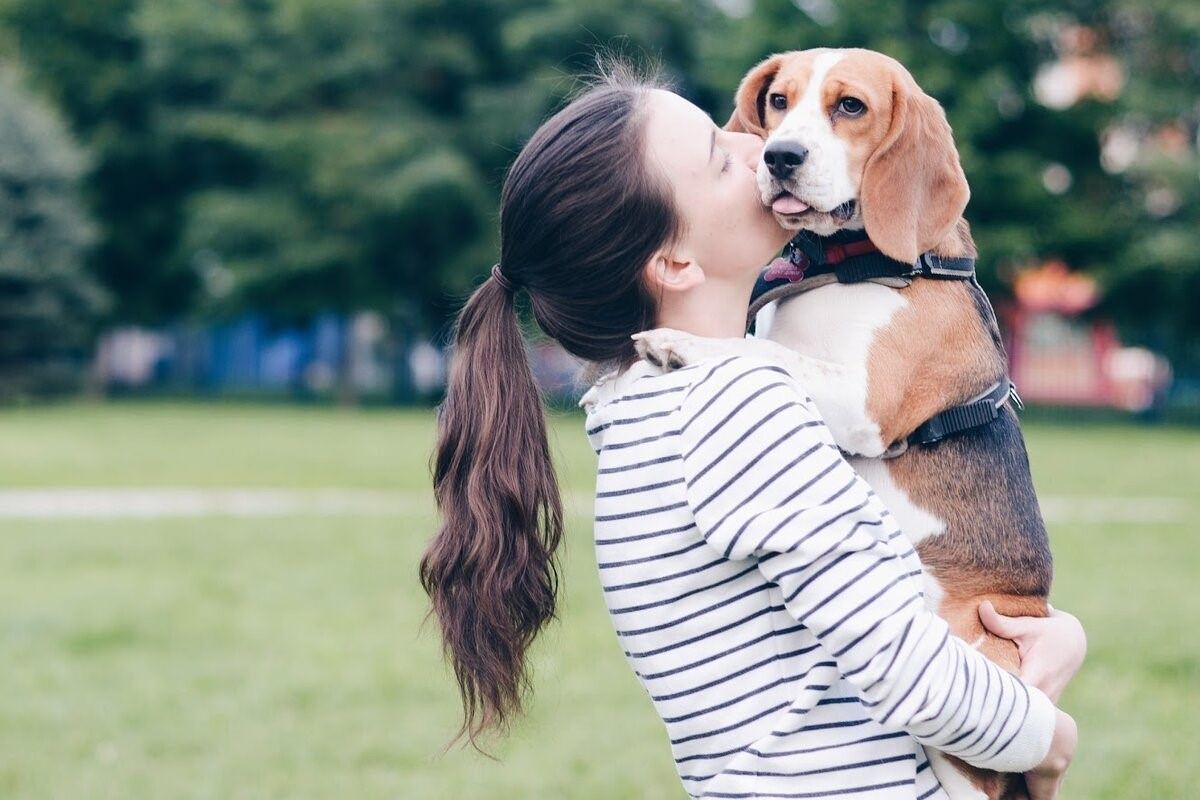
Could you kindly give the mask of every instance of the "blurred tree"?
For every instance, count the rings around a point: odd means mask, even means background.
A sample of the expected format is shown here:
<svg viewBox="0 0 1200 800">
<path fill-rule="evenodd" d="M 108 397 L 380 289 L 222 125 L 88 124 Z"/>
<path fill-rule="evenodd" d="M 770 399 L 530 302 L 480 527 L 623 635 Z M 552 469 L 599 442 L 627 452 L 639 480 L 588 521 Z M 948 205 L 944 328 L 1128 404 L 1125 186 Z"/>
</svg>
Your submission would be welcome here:
<svg viewBox="0 0 1200 800">
<path fill-rule="evenodd" d="M 277 316 L 307 317 L 320 309 L 378 308 L 402 326 L 425 328 L 440 324 L 492 261 L 497 249 L 495 218 L 501 178 L 513 152 L 571 87 L 568 76 L 588 67 L 588 47 L 620 36 L 633 49 L 666 49 L 665 57 L 682 70 L 688 60 L 687 19 L 675 3 L 596 2 L 566 3 L 466 0 L 366 3 L 355 0 L 270 0 L 212 5 L 191 0 L 160 0 L 142 5 L 135 19 L 163 130 L 178 143 L 196 190 L 188 198 L 179 256 L 198 265 L 213 304 L 267 306 Z"/>
<path fill-rule="evenodd" d="M 1005 272 L 1054 257 L 1099 276 L 1109 290 L 1103 312 L 1121 320 L 1130 338 L 1153 337 L 1176 358 L 1197 348 L 1200 229 L 1196 224 L 1200 14 L 1182 0 L 1015 0 L 1003 3 L 941 0 L 301 0 L 0 0 L 0 18 L 40 86 L 49 91 L 95 156 L 87 193 L 102 230 L 92 267 L 117 298 L 114 318 L 146 321 L 256 307 L 279 319 L 305 319 L 319 310 L 379 309 L 402 328 L 427 331 L 442 324 L 496 256 L 498 191 L 507 165 L 534 129 L 574 87 L 574 76 L 594 68 L 591 52 L 601 46 L 660 60 L 685 94 L 724 122 L 741 75 L 770 52 L 817 46 L 866 46 L 897 56 L 947 109 L 974 193 L 967 213 L 981 250 L 981 277 L 990 290 L 1003 292 Z M 1060 79 L 1081 64 L 1099 69 L 1096 86 L 1064 95 Z M 1117 91 L 1103 85 L 1115 62 Z"/>
<path fill-rule="evenodd" d="M 33 84 L 56 101 L 76 136 L 93 156 L 85 185 L 85 198 L 100 227 L 100 238 L 90 257 L 90 269 L 113 294 L 112 319 L 151 323 L 172 319 L 189 308 L 197 282 L 195 275 L 172 258 L 181 224 L 181 202 L 187 188 L 180 171 L 182 164 L 171 140 L 160 134 L 146 77 L 142 44 L 130 24 L 137 0 L 3 0 L 0 4 L 0 24 L 6 27 Z"/>
<path fill-rule="evenodd" d="M 1137 339 L 1169 352 L 1178 372 L 1200 375 L 1200 66 L 1200 5 L 1174 0 L 1118 0 L 1099 14 L 1101 35 L 1122 62 L 1126 84 L 1118 100 L 1119 114 L 1101 131 L 1103 167 L 1122 183 L 1121 214 L 1128 217 L 1135 232 L 1117 260 L 1107 263 L 1098 273 L 1109 289 L 1102 312 L 1111 312 L 1133 329 Z"/>
<path fill-rule="evenodd" d="M 86 363 L 89 328 L 103 307 L 104 295 L 83 270 L 83 259 L 94 230 L 79 201 L 79 184 L 84 165 L 83 157 L 55 113 L 37 102 L 20 87 L 15 69 L 0 66 L 0 401 L 76 389 L 82 365 Z"/>
<path fill-rule="evenodd" d="M 196 302 L 210 311 L 253 305 L 279 317 L 307 317 L 321 309 L 380 308 L 419 328 L 439 323 L 495 256 L 498 186 L 513 152 L 572 87 L 571 76 L 592 66 L 588 50 L 618 41 L 630 50 L 659 53 L 676 75 L 687 74 L 691 53 L 687 5 L 672 2 L 507 0 L 368 2 L 360 0 L 246 0 L 216 4 L 194 0 L 4 1 L 0 11 L 27 61 L 98 155 L 90 186 L 105 235 L 95 269 L 120 297 L 117 317 L 145 320 L 176 315 Z"/>
</svg>

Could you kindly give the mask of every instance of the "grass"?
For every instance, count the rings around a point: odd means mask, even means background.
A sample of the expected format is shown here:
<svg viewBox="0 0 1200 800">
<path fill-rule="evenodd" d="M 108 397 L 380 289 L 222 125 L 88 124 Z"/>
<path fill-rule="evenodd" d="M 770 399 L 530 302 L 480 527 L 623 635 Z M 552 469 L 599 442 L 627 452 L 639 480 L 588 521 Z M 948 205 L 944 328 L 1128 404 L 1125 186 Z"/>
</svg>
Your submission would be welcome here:
<svg viewBox="0 0 1200 800">
<path fill-rule="evenodd" d="M 621 655 L 603 607 L 592 560 L 588 505 L 572 502 L 561 619 L 536 647 L 536 693 L 527 718 L 495 749 L 499 762 L 462 749 L 438 755 L 456 725 L 456 698 L 432 628 L 421 629 L 425 600 L 415 581 L 415 562 L 434 525 L 432 503 L 406 516 L 26 520 L 0 519 L 0 798 L 570 798 L 641 799 L 682 797 L 659 722 Z M 1193 633 L 1199 610 L 1200 546 L 1189 518 L 1143 525 L 1107 520 L 1057 523 L 1051 531 L 1057 570 L 1053 601 L 1081 617 L 1090 633 L 1090 658 L 1062 702 L 1081 724 L 1081 747 L 1064 798 L 1187 798 L 1200 782 L 1200 645 Z M 342 487 L 426 492 L 432 429 L 431 413 L 254 406 L 123 404 L 0 411 L 0 488 L 66 486 Z M 1170 499 L 1194 514 L 1200 463 L 1200 430 L 1103 424 L 1078 427 L 1031 423 L 1026 430 L 1039 491 L 1045 496 Z M 577 416 L 563 415 L 553 422 L 564 485 L 586 497 L 594 467 Z"/>
</svg>

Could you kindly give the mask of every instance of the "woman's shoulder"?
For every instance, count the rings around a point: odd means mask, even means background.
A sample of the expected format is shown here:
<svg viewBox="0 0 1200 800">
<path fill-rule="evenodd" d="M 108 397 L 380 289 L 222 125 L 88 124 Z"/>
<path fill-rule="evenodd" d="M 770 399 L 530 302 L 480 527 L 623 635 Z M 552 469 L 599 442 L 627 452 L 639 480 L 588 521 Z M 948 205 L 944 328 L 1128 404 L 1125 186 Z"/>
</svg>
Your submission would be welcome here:
<svg viewBox="0 0 1200 800">
<path fill-rule="evenodd" d="M 695 370 L 685 395 L 681 400 L 681 409 L 686 413 L 695 413 L 709 405 L 719 403 L 740 407 L 751 404 L 764 395 L 784 397 L 807 404 L 809 399 L 789 371 L 776 360 L 764 355 L 739 353 L 734 355 L 715 356 L 693 364 Z"/>
<path fill-rule="evenodd" d="M 658 440 L 668 436 L 678 437 L 679 446 L 686 450 L 720 432 L 719 440 L 732 439 L 761 427 L 770 431 L 775 421 L 819 423 L 821 417 L 797 382 L 777 360 L 755 354 L 723 354 L 699 359 L 680 368 L 666 369 L 641 360 L 623 370 L 601 376 L 579 402 L 586 412 L 585 429 L 595 452 L 615 442 L 625 448 L 630 442 Z"/>
<path fill-rule="evenodd" d="M 607 404 L 639 399 L 650 392 L 679 392 L 678 400 L 697 392 L 704 393 L 740 385 L 744 387 L 756 386 L 764 380 L 792 380 L 791 375 L 777 362 L 763 355 L 740 354 L 713 354 L 680 367 L 667 369 L 640 358 L 624 369 L 612 369 L 591 377 L 589 386 L 580 399 L 578 405 L 588 412 Z"/>
</svg>

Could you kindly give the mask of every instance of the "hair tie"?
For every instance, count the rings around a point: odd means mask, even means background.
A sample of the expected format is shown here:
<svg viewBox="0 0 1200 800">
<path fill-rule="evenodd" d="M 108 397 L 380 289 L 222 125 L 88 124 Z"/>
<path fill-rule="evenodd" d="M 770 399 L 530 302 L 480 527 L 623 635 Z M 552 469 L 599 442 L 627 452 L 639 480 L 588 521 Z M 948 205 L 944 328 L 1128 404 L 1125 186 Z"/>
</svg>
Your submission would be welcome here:
<svg viewBox="0 0 1200 800">
<path fill-rule="evenodd" d="M 497 281 L 501 287 L 510 293 L 516 292 L 516 287 L 503 273 L 498 262 L 491 267 L 491 277 Z"/>
</svg>

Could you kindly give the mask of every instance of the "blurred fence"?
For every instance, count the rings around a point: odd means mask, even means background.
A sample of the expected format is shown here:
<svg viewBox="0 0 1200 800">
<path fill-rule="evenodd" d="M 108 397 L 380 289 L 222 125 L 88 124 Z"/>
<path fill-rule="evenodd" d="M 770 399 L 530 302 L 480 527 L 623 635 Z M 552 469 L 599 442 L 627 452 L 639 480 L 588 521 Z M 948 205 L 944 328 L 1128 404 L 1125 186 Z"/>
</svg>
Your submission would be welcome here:
<svg viewBox="0 0 1200 800">
<path fill-rule="evenodd" d="M 92 367 L 92 386 L 101 393 L 118 396 L 147 395 L 249 396 L 298 400 L 338 399 L 350 402 L 435 403 L 444 388 L 450 354 L 447 348 L 426 338 L 397 334 L 378 313 L 364 312 L 352 315 L 322 314 L 307 326 L 273 327 L 262 315 L 250 314 L 215 325 L 184 324 L 156 329 L 129 327 L 114 328 L 100 337 Z M 1163 358 L 1141 348 L 1120 347 L 1110 327 L 1039 314 L 1012 326 L 1013 317 L 1006 314 L 1006 336 L 1012 377 L 1027 401 L 1040 406 L 1107 408 L 1153 416 L 1172 410 L 1200 411 L 1200 377 L 1172 375 Z M 583 365 L 551 342 L 542 339 L 529 344 L 530 363 L 548 401 L 559 406 L 573 406 L 582 390 Z"/>
<path fill-rule="evenodd" d="M 282 327 L 270 325 L 263 316 L 250 314 L 220 324 L 180 325 L 157 329 L 123 327 L 110 330 L 99 339 L 92 368 L 92 385 L 103 393 L 115 395 L 180 394 L 218 396 L 259 396 L 298 399 L 340 398 L 345 400 L 402 403 L 427 403 L 440 396 L 447 374 L 448 350 L 426 339 L 396 334 L 380 314 L 365 312 L 347 316 L 323 313 L 306 326 Z M 529 349 L 535 375 L 551 403 L 572 404 L 579 394 L 580 363 L 549 342 L 533 342 Z"/>
</svg>

